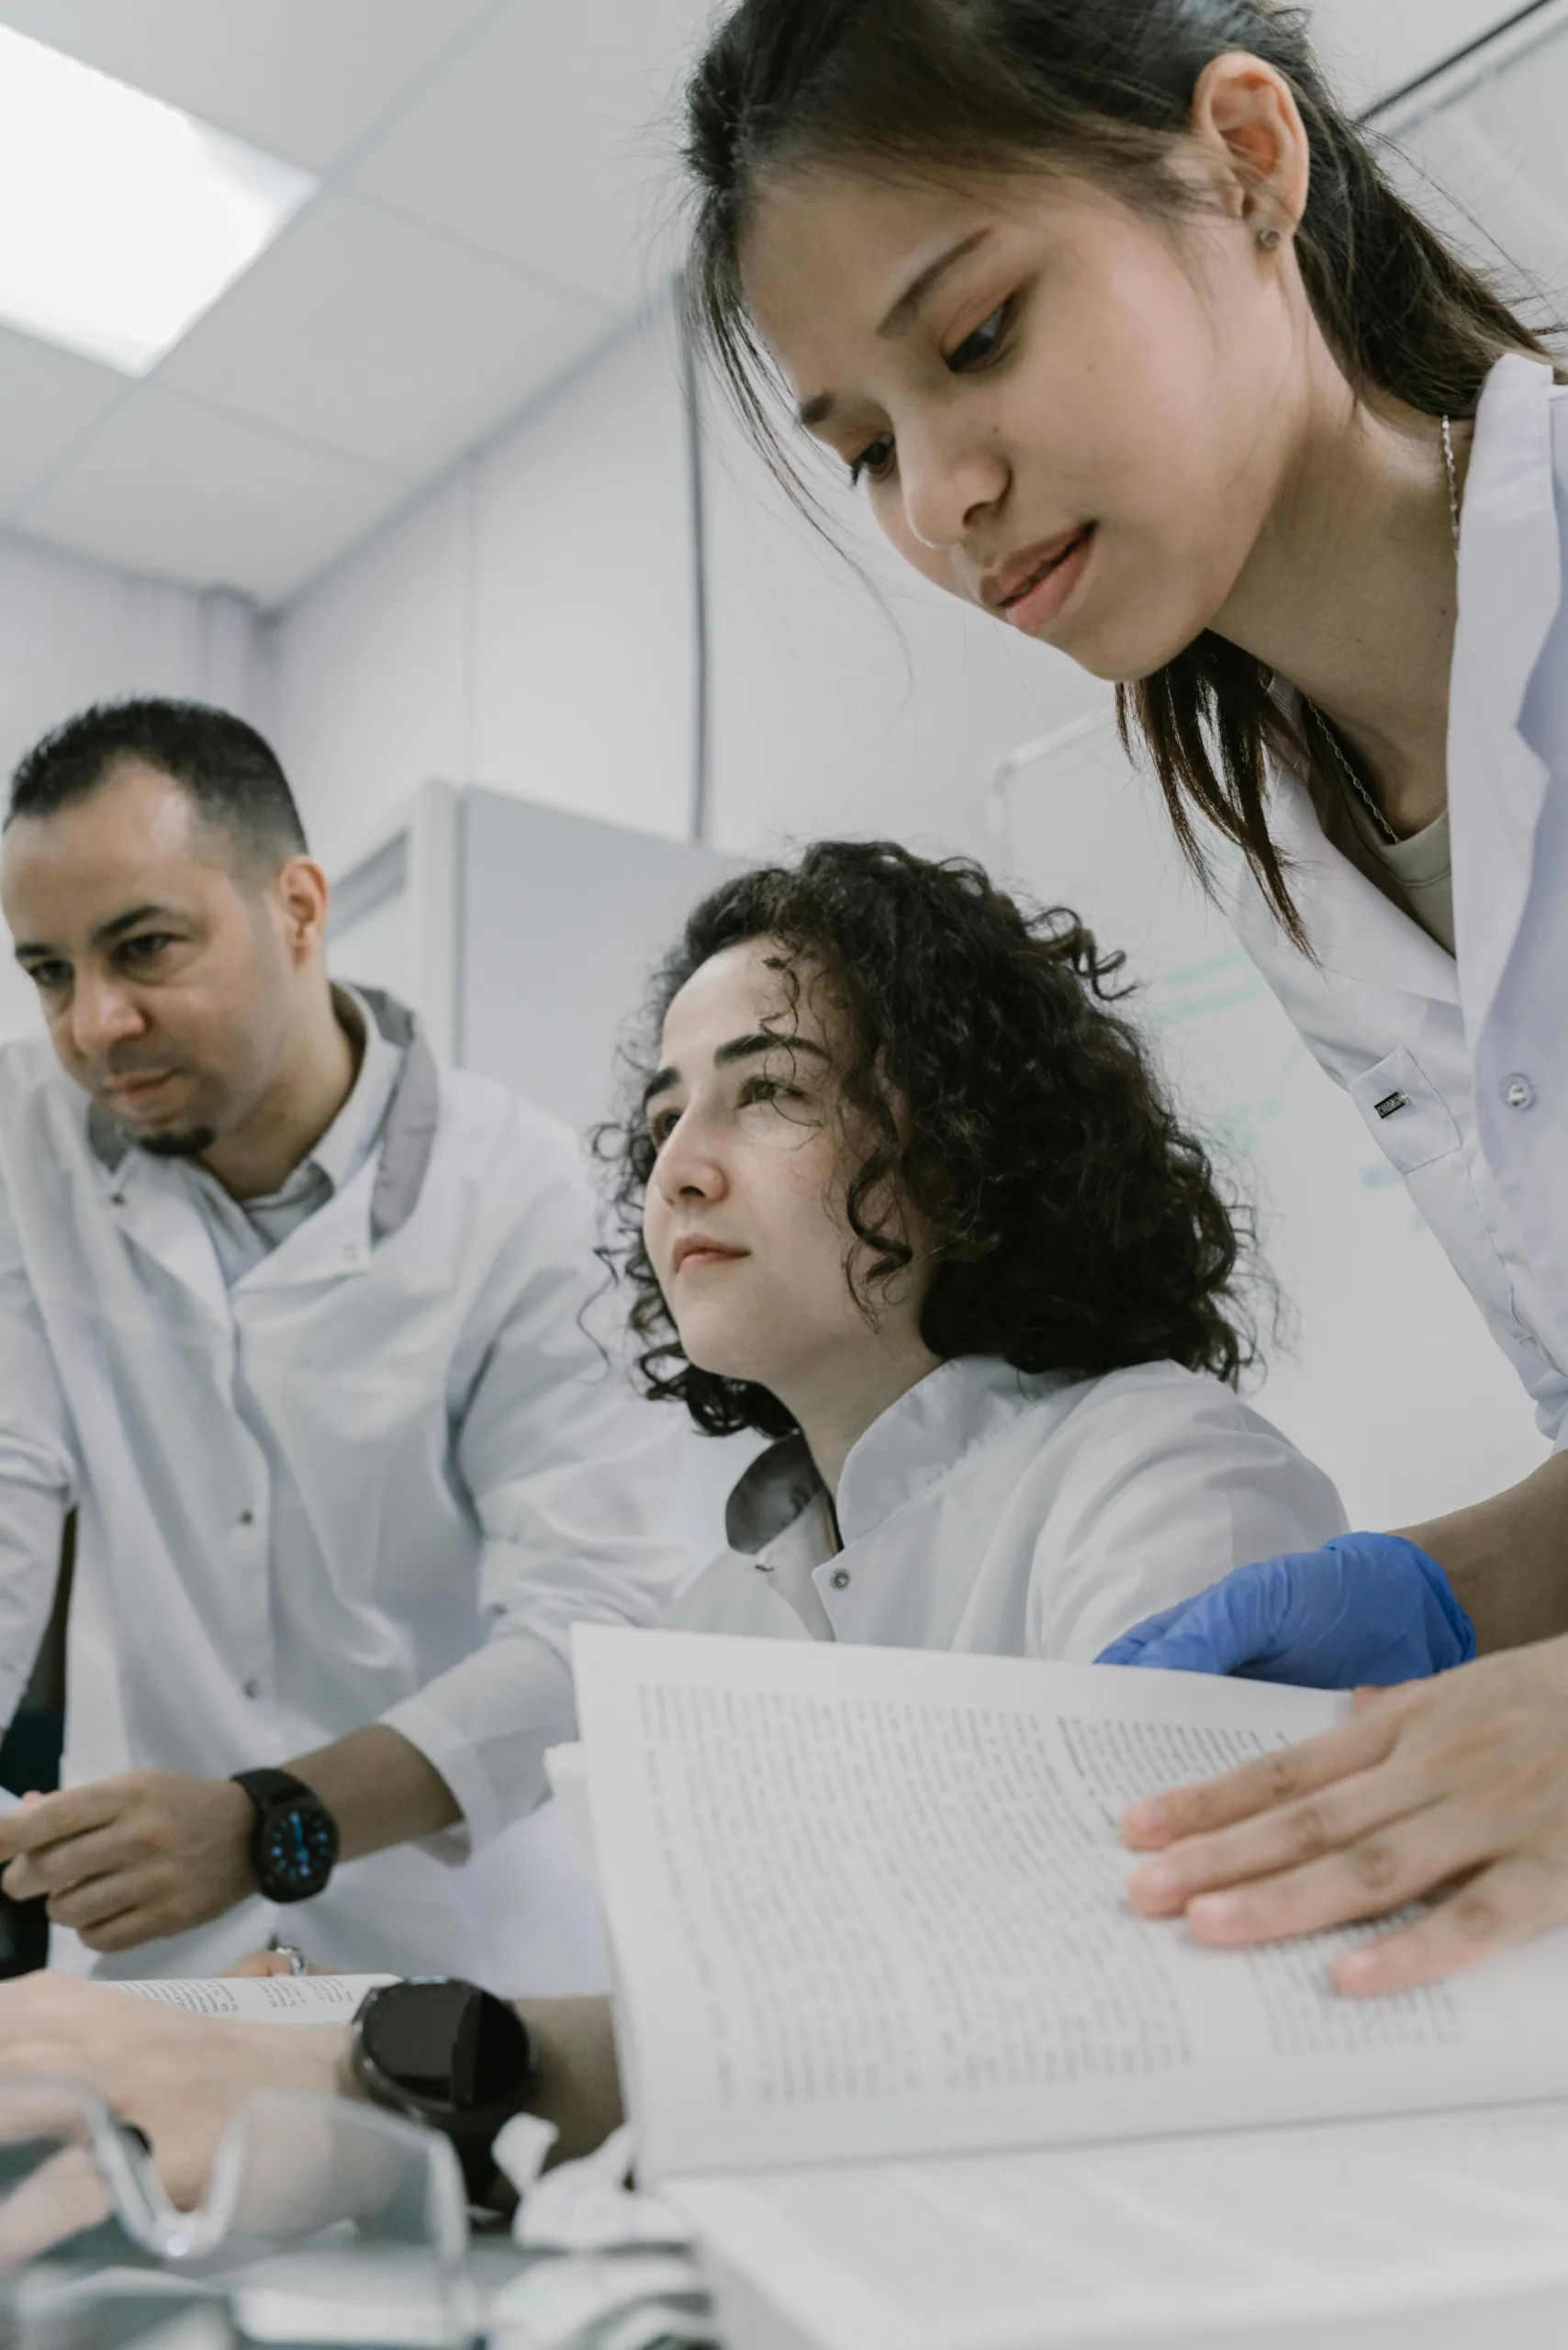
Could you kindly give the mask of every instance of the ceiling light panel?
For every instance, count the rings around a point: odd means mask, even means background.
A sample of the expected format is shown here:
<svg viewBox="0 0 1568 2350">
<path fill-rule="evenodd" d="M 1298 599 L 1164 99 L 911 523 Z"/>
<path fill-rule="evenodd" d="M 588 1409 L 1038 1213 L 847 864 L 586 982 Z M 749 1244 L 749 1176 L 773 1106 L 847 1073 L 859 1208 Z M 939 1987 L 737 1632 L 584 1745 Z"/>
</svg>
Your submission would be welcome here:
<svg viewBox="0 0 1568 2350">
<path fill-rule="evenodd" d="M 260 255 L 318 186 L 312 175 L 37 41 L 0 25 L 0 320 L 134 376 L 145 375 Z"/>
</svg>

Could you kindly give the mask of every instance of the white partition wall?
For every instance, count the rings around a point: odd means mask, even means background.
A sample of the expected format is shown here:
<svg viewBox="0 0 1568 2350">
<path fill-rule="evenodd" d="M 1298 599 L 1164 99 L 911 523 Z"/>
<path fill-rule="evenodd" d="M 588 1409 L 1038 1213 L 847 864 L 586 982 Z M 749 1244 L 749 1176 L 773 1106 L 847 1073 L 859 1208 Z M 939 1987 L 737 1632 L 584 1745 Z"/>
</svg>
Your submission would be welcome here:
<svg viewBox="0 0 1568 2350">
<path fill-rule="evenodd" d="M 718 853 L 482 789 L 425 784 L 337 870 L 330 956 L 337 975 L 386 988 L 419 1010 L 440 1056 L 511 1087 L 585 1133 L 615 1109 L 618 1046 L 654 968 L 674 944 L 694 902 L 736 865 Z M 714 1554 L 722 1541 L 722 1502 L 756 1446 L 749 1438 L 713 1441 L 692 1431 L 674 1528 L 697 1565 Z"/>
<path fill-rule="evenodd" d="M 993 796 L 994 863 L 1038 901 L 1072 907 L 1107 946 L 1126 950 L 1138 1012 L 1155 1038 L 1187 1114 L 1215 1145 L 1226 1178 L 1259 1206 L 1266 1256 L 1282 1292 L 1288 1321 L 1256 1396 L 1260 1406 L 1337 1478 L 1353 1522 L 1383 1528 L 1417 1523 L 1516 1483 L 1546 1457 L 1525 1392 L 1353 1106 L 1314 1061 L 1224 920 L 1180 860 L 1156 786 L 1130 767 L 1108 710 L 1016 754 L 1000 770 Z"/>
</svg>

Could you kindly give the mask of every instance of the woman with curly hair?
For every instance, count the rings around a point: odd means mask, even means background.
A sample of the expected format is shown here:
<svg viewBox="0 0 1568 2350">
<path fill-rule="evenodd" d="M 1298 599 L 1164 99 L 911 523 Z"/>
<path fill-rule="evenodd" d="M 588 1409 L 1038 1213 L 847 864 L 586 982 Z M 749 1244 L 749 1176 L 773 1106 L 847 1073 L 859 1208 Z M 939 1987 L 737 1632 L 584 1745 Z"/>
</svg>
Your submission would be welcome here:
<svg viewBox="0 0 1568 2350">
<path fill-rule="evenodd" d="M 1253 1350 L 1240 1286 L 1243 1242 L 1204 1153 L 1168 1102 L 1140 1035 L 1113 1004 L 1117 967 L 1070 913 L 1026 914 L 971 864 L 930 862 L 889 844 L 821 843 L 792 865 L 744 873 L 701 902 L 655 983 L 649 1018 L 659 1046 L 639 1069 L 639 1114 L 615 1132 L 621 1243 L 644 1383 L 715 1435 L 753 1428 L 776 1439 L 741 1479 L 728 1508 L 730 1549 L 690 1586 L 674 1618 L 684 1628 L 1091 1659 L 1115 1635 L 1242 1562 L 1338 1536 L 1345 1523 L 1333 1485 L 1234 1392 Z"/>
</svg>

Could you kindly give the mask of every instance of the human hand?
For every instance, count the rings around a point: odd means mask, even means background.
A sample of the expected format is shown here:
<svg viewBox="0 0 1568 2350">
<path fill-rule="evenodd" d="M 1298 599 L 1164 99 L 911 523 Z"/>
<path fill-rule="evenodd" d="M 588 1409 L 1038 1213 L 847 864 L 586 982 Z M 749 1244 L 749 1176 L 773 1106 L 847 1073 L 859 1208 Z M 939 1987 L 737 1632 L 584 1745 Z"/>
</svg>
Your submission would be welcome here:
<svg viewBox="0 0 1568 2350">
<path fill-rule="evenodd" d="M 228 1780 L 207 1780 L 163 1772 L 140 1772 L 43 1796 L 0 1820 L 0 1857 L 6 1891 L 17 1900 L 45 1896 L 50 1920 L 74 1929 L 92 1950 L 114 1953 L 209 1921 L 257 1891 L 249 1852 L 254 1811 L 243 1790 Z"/>
<path fill-rule="evenodd" d="M 1316 1552 L 1289 1554 L 1235 1571 L 1204 1592 L 1146 1620 L 1103 1651 L 1098 1662 L 1243 1677 L 1329 1689 L 1390 1685 L 1428 1677 L 1470 1662 L 1476 1654 L 1475 1630 L 1439 1565 L 1408 1539 L 1395 1535 L 1363 1533 L 1336 1538 Z"/>
<path fill-rule="evenodd" d="M 1435 1681 L 1359 1695 L 1352 1721 L 1204 1784 L 1157 1796 L 1133 1807 L 1122 1819 L 1123 1839 L 1134 1849 L 1160 1854 L 1134 1870 L 1127 1890 L 1137 1908 L 1154 1919 L 1183 1915 L 1197 1940 L 1227 1947 L 1262 1942 L 1387 1915 L 1418 1900 L 1430 1903 L 1421 1919 L 1339 1958 L 1333 1970 L 1336 1988 L 1355 1996 L 1388 1993 L 1442 1977 L 1568 1919 L 1568 1638 L 1474 1663 Z"/>
<path fill-rule="evenodd" d="M 260 2089 L 297 2089 L 325 2096 L 358 2097 L 349 2068 L 349 2028 L 240 2023 L 193 2014 L 97 1983 L 47 1972 L 0 1985 L 0 2085 L 27 2080 L 75 2081 L 95 2091 L 116 2114 L 144 2132 L 171 2200 L 185 2210 L 200 2202 L 222 2136 L 245 2097 Z"/>
</svg>

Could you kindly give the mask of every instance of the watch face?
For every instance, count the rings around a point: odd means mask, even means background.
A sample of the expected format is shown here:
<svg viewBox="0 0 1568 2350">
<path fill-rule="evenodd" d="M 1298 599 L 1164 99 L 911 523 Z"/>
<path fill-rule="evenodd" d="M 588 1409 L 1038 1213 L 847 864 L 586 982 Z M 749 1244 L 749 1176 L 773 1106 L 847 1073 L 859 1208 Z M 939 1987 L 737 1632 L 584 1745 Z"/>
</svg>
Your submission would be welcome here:
<svg viewBox="0 0 1568 2350">
<path fill-rule="evenodd" d="M 532 2049 L 527 2031 L 511 2007 L 463 1981 L 418 1979 L 395 1984 L 374 1993 L 361 2012 L 359 2027 L 364 2048 L 382 2077 L 408 2098 L 426 2108 L 456 2114 L 521 2101 L 532 2073 Z"/>
<path fill-rule="evenodd" d="M 338 1834 L 330 1814 L 319 1805 L 302 1802 L 281 1807 L 268 1816 L 260 1836 L 257 1851 L 258 1871 L 263 1892 L 274 1899 L 303 1899 L 325 1887 L 337 1857 Z"/>
</svg>

